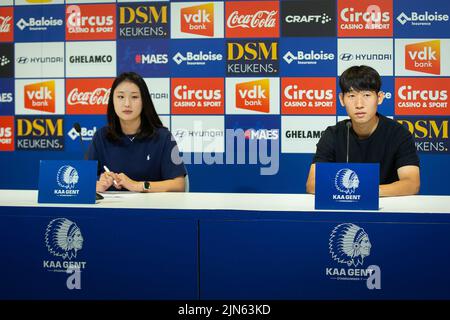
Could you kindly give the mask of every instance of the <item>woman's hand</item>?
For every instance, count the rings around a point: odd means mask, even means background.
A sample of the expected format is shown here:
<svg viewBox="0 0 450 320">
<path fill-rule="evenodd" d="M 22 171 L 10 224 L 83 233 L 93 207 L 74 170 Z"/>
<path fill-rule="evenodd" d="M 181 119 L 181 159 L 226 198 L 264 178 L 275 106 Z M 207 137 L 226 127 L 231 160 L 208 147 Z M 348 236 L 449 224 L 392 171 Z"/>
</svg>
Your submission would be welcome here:
<svg viewBox="0 0 450 320">
<path fill-rule="evenodd" d="M 115 174 L 110 172 L 105 172 L 100 175 L 100 179 L 97 181 L 96 188 L 96 192 L 103 192 L 110 188 L 113 185 L 115 177 Z M 117 186 L 114 187 L 118 188 Z"/>
<path fill-rule="evenodd" d="M 121 174 L 117 174 L 117 184 L 116 188 L 122 188 L 122 187 L 130 191 L 137 192 L 142 192 L 143 190 L 143 186 L 142 182 L 131 180 L 128 176 L 123 173 L 119 173 Z"/>
</svg>

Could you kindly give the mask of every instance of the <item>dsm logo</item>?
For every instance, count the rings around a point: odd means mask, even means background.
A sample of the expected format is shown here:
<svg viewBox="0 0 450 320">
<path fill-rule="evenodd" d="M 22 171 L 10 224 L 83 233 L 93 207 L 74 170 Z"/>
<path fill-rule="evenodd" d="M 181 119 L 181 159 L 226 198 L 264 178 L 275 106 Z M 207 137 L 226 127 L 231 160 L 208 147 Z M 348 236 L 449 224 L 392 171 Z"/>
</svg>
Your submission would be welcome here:
<svg viewBox="0 0 450 320">
<path fill-rule="evenodd" d="M 78 226 L 73 222 L 65 218 L 59 218 L 51 220 L 46 229 L 45 236 L 45 242 L 49 252 L 55 256 L 61 257 L 64 259 L 71 259 L 76 257 L 77 251 L 82 249 L 84 239 Z"/>
<path fill-rule="evenodd" d="M 351 223 L 345 223 L 337 226 L 332 231 L 329 241 L 329 248 L 332 258 L 339 263 L 344 263 L 348 265 L 348 267 L 362 265 L 365 257 L 370 255 L 370 251 L 372 246 L 368 235 L 363 228 Z"/>
<path fill-rule="evenodd" d="M 78 182 L 79 181 L 79 177 L 78 173 L 76 169 L 69 165 L 65 165 L 60 168 L 57 173 L 57 182 L 60 187 L 67 189 L 73 189 Z"/>
<path fill-rule="evenodd" d="M 355 193 L 355 191 L 359 186 L 359 180 L 358 176 L 353 170 L 349 169 L 341 169 L 336 173 L 335 180 L 335 186 L 337 190 L 348 195 L 349 194 Z"/>
</svg>

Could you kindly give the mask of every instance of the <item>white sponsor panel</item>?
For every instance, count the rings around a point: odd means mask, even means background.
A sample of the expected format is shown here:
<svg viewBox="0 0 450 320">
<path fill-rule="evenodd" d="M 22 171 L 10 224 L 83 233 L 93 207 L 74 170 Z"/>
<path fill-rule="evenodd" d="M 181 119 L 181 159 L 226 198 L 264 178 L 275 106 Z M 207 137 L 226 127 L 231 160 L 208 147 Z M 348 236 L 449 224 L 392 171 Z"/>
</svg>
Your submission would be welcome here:
<svg viewBox="0 0 450 320">
<path fill-rule="evenodd" d="M 281 145 L 281 153 L 316 153 L 316 145 L 319 141 L 322 134 L 328 126 L 332 126 L 336 124 L 336 116 L 282 116 L 281 123 L 282 140 Z"/>
<path fill-rule="evenodd" d="M 159 115 L 164 114 L 170 114 L 170 78 L 144 78 L 145 81 L 148 87 L 151 97 L 153 103 L 155 107 L 156 111 Z"/>
<path fill-rule="evenodd" d="M 171 2 L 171 39 L 182 38 L 224 38 L 224 6 L 223 2 L 193 2 L 175 3 Z M 213 36 L 206 36 L 199 33 L 197 35 L 195 29 L 190 32 L 182 32 L 182 24 L 185 25 L 191 23 L 191 22 L 197 26 L 201 24 L 202 21 L 209 23 L 213 22 L 214 28 Z M 202 9 L 194 11 L 187 16 L 181 16 L 181 9 L 182 9 L 211 4 L 212 3 L 214 7 L 214 14 L 212 17 L 209 13 Z"/>
<path fill-rule="evenodd" d="M 65 112 L 64 79 L 29 79 L 25 80 L 15 80 L 15 115 L 43 115 L 64 114 Z M 31 101 L 29 100 L 38 102 L 44 100 L 50 101 L 54 102 L 55 112 L 51 113 L 29 108 L 25 108 L 25 101 Z M 53 82 L 54 86 L 54 90 L 48 90 L 46 87 L 32 86 L 44 82 L 44 83 Z M 25 86 L 31 86 L 33 88 L 25 90 Z"/>
<path fill-rule="evenodd" d="M 114 3 L 117 1 L 113 0 L 66 0 L 66 3 L 69 4 L 75 4 L 92 3 Z M 132 2 L 128 0 L 126 0 L 129 2 Z M 141 0 L 140 2 L 145 2 Z M 145 0 L 147 1 L 149 0 Z"/>
<path fill-rule="evenodd" d="M 0 7 L 3 6 L 12 6 L 13 4 L 13 0 L 1 0 L 0 3 Z"/>
<path fill-rule="evenodd" d="M 172 116 L 172 134 L 175 138 L 181 152 L 205 152 L 209 153 L 214 152 L 224 152 L 224 138 L 225 134 L 224 125 L 224 116 Z"/>
<path fill-rule="evenodd" d="M 167 127 L 169 130 L 170 132 L 171 128 L 170 121 L 170 116 L 166 115 L 159 115 L 159 117 L 161 121 L 163 124 L 163 126 Z"/>
<path fill-rule="evenodd" d="M 280 78 L 276 77 L 252 78 L 226 78 L 226 114 L 250 114 L 255 115 L 276 114 L 280 114 L 280 94 L 279 90 L 280 86 Z M 269 96 L 269 112 L 258 111 L 256 106 L 254 111 L 236 106 L 236 102 L 245 99 L 258 102 L 258 98 L 267 98 L 267 93 Z M 256 84 L 254 85 L 246 86 L 244 84 L 267 79 L 269 83 L 269 90 L 265 87 Z M 264 109 L 262 105 L 260 109 Z M 241 86 L 242 83 L 244 87 Z"/>
<path fill-rule="evenodd" d="M 393 39 L 338 39 L 338 75 L 339 75 L 348 68 L 355 65 L 368 65 L 378 71 L 381 76 L 393 76 Z"/>
<path fill-rule="evenodd" d="M 16 78 L 45 78 L 64 77 L 64 42 L 49 42 L 45 43 L 15 43 L 15 74 Z"/>
<path fill-rule="evenodd" d="M 450 39 L 395 39 L 395 76 L 418 76 L 422 77 L 431 76 L 439 76 L 439 75 L 426 72 L 426 70 L 423 72 L 406 69 L 405 60 L 405 56 L 409 55 L 411 59 L 418 63 L 422 63 L 426 66 L 430 61 L 439 62 L 440 59 L 440 76 L 450 76 Z M 405 50 L 405 46 L 429 42 L 433 42 L 435 41 L 439 41 L 440 52 L 437 52 L 434 47 L 426 47 L 416 52 L 409 50 Z M 420 66 L 416 69 L 420 70 Z"/>
<path fill-rule="evenodd" d="M 15 5 L 45 5 L 60 4 L 64 4 L 64 0 L 15 0 Z M 2 4 L 5 0 L 2 0 L 1 1 Z M 10 1 L 8 0 L 6 0 L 6 1 Z"/>
<path fill-rule="evenodd" d="M 91 77 L 94 75 L 97 77 L 116 77 L 116 41 L 81 41 L 77 42 L 66 42 L 66 77 Z"/>
</svg>

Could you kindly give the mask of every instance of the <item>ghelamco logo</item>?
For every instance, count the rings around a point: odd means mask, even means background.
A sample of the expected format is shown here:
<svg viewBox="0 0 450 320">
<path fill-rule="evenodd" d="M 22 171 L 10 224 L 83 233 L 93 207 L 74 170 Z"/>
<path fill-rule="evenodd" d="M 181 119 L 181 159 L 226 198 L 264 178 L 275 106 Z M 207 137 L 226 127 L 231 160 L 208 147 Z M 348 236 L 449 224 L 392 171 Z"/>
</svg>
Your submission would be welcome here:
<svg viewBox="0 0 450 320">
<path fill-rule="evenodd" d="M 173 56 L 173 60 L 179 65 L 184 63 L 187 65 L 207 65 L 205 64 L 211 61 L 219 61 L 223 60 L 223 55 L 221 54 L 215 54 L 210 51 L 206 52 L 201 51 L 197 52 L 193 52 L 189 51 L 183 55 L 182 53 L 178 52 Z"/>
<path fill-rule="evenodd" d="M 358 175 L 353 170 L 346 168 L 340 170 L 336 173 L 335 180 L 335 189 L 341 194 L 333 194 L 333 200 L 337 200 L 339 202 L 355 202 L 360 200 L 361 195 L 355 194 L 356 189 L 358 188 L 360 183 Z"/>
<path fill-rule="evenodd" d="M 370 278 L 376 276 L 379 281 L 380 271 L 379 266 L 373 265 L 366 268 L 357 268 L 363 266 L 364 259 L 370 255 L 372 246 L 368 233 L 362 228 L 352 223 L 344 223 L 336 226 L 332 231 L 329 240 L 329 252 L 333 260 L 339 264 L 343 264 L 346 266 L 341 268 L 333 267 L 329 267 L 325 269 L 326 274 L 330 279 L 339 280 L 367 280 L 369 289 L 380 289 L 379 282 L 374 285 L 369 283 Z"/>
<path fill-rule="evenodd" d="M 415 12 L 411 12 L 408 16 L 405 12 L 401 12 L 397 17 L 397 21 L 404 25 L 408 23 L 414 26 L 430 26 L 437 22 L 448 22 L 450 17 L 446 14 L 441 14 L 437 12 L 431 13 L 426 11 L 421 13 Z"/>
<path fill-rule="evenodd" d="M 47 226 L 45 234 L 45 244 L 49 253 L 55 257 L 62 259 L 63 260 L 43 260 L 43 267 L 51 271 L 66 272 L 67 269 L 84 269 L 86 266 L 86 262 L 74 261 L 67 261 L 77 257 L 77 252 L 82 249 L 83 245 L 84 239 L 80 229 L 75 222 L 72 221 L 65 218 L 57 218 L 52 220 L 51 220 Z"/>
<path fill-rule="evenodd" d="M 79 190 L 74 188 L 79 181 L 79 176 L 77 170 L 73 167 L 69 165 L 64 165 L 58 170 L 56 178 L 57 184 L 63 189 L 55 189 L 54 194 L 58 196 L 63 196 L 67 197 L 76 196 L 79 194 Z"/>
</svg>

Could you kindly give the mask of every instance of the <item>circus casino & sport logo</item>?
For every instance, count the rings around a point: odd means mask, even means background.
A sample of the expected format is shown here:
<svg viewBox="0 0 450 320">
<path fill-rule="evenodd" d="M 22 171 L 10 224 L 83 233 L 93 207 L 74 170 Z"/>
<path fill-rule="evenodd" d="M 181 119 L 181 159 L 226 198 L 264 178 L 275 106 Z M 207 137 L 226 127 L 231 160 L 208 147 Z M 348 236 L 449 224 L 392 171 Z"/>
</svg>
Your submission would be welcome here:
<svg viewBox="0 0 450 320">
<path fill-rule="evenodd" d="M 364 259 L 371 255 L 372 244 L 368 234 L 364 229 L 357 225 L 352 223 L 343 223 L 334 227 L 330 235 L 328 243 L 329 252 L 331 257 L 340 267 L 325 267 L 325 275 L 331 280 L 366 280 L 368 289 L 381 289 L 381 280 L 380 282 L 381 272 L 379 266 L 375 265 L 371 265 L 366 268 L 362 268 L 365 262 Z"/>
<path fill-rule="evenodd" d="M 70 270 L 84 270 L 86 267 L 86 261 L 76 261 L 78 252 L 83 249 L 84 238 L 80 228 L 75 222 L 65 218 L 57 218 L 50 221 L 47 226 L 45 232 L 45 244 L 48 252 L 55 258 L 47 260 L 43 260 L 43 268 L 51 272 L 67 272 Z"/>
</svg>

